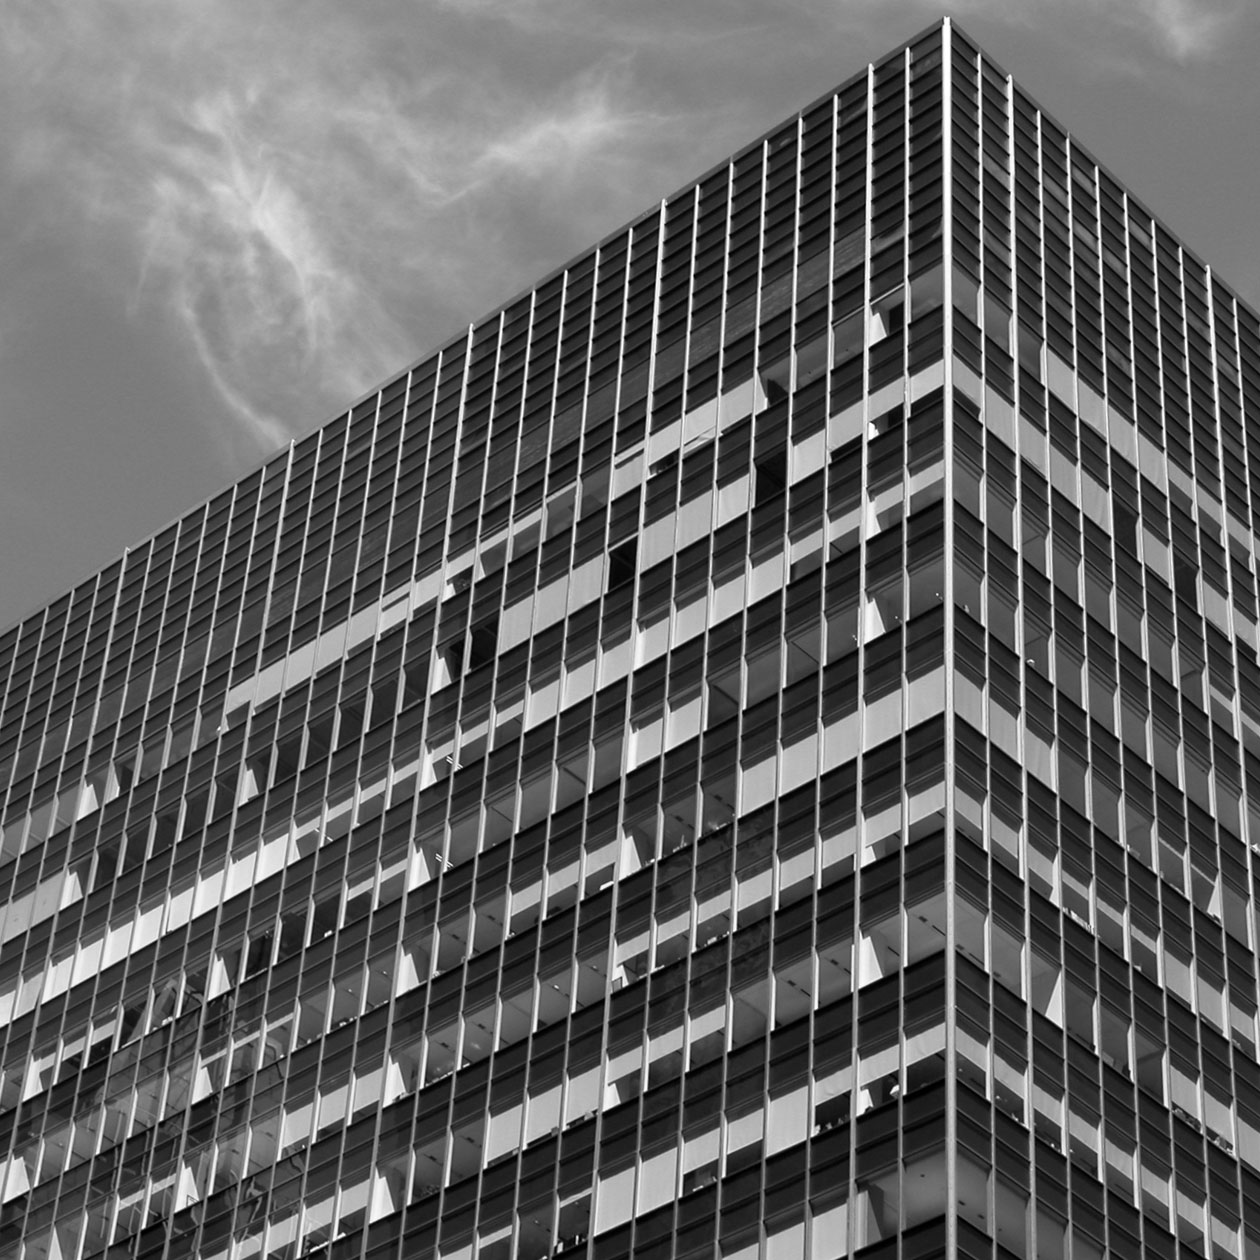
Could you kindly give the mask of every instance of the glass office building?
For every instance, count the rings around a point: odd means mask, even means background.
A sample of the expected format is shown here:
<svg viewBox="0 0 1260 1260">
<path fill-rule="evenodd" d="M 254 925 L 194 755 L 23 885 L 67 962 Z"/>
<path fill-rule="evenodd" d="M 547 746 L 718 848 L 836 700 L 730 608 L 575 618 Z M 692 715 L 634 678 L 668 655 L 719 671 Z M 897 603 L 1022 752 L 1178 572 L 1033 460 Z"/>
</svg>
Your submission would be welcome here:
<svg viewBox="0 0 1260 1260">
<path fill-rule="evenodd" d="M 158 1257 L 760 1258 L 1260 1256 L 1260 1129 L 1256 909 L 1260 854 L 1260 693 L 1256 561 L 1260 484 L 1260 320 L 948 22 L 868 69 L 0 639 L 0 1260 Z"/>
</svg>

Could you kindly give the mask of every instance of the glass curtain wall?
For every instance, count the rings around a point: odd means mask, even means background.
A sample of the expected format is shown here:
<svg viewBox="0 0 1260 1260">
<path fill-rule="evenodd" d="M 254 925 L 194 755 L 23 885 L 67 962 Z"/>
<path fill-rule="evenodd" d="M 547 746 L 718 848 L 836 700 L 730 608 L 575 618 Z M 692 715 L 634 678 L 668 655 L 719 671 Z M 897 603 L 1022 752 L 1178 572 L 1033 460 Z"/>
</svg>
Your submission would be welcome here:
<svg viewBox="0 0 1260 1260">
<path fill-rule="evenodd" d="M 440 1256 L 444 1259 L 657 1256 L 777 1259 L 1260 1255 L 1260 1109 L 1252 847 L 1260 849 L 1260 676 L 1253 507 L 1260 497 L 1260 320 L 947 22 L 857 76 L 0 639 L 0 1260 Z"/>
</svg>

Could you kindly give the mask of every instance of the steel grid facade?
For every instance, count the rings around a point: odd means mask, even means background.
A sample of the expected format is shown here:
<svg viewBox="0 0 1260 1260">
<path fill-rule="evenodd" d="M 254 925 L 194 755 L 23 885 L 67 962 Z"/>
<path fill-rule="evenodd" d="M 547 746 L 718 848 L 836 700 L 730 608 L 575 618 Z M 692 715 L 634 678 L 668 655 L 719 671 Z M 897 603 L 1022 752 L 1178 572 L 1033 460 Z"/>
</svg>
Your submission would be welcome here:
<svg viewBox="0 0 1260 1260">
<path fill-rule="evenodd" d="M 1260 321 L 948 22 L 846 84 L 0 639 L 0 1260 L 107 1257 L 613 1257 L 1260 1256 L 1260 1136 L 1255 855 L 1260 852 L 1260 680 L 1254 512 L 1260 510 Z"/>
</svg>

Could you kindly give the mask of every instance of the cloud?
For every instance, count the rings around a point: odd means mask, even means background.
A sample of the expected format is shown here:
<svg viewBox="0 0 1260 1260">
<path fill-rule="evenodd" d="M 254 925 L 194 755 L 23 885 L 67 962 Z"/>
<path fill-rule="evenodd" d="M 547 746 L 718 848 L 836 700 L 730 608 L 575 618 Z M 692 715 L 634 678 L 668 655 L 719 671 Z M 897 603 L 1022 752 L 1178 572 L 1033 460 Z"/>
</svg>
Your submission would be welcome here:
<svg viewBox="0 0 1260 1260">
<path fill-rule="evenodd" d="M 1224 3 L 1220 0 L 955 0 L 954 10 L 965 20 L 971 14 L 1041 29 L 1055 17 L 1072 22 L 1078 30 L 1111 26 L 1116 36 L 1139 36 L 1162 55 L 1182 64 L 1214 56 L 1225 47 L 1231 32 L 1244 15 L 1243 0 Z M 1132 68 L 1138 65 L 1130 48 L 1120 55 Z M 1094 46 L 1089 55 L 1097 55 L 1099 50 Z"/>
<path fill-rule="evenodd" d="M 625 141 L 627 134 L 661 125 L 664 118 L 647 110 L 627 110 L 619 103 L 613 76 L 603 69 L 580 77 L 563 108 L 546 111 L 488 139 L 485 147 L 472 164 L 471 170 L 480 178 L 491 178 L 497 167 L 530 174 L 543 170 L 572 168 L 575 163 L 597 156 L 604 161 L 615 157 L 617 147 Z"/>
<path fill-rule="evenodd" d="M 198 0 L 9 0 L 0 10 L 0 184 L 38 186 L 58 211 L 33 229 L 77 241 L 81 254 L 129 296 L 123 308 L 134 321 L 166 319 L 164 335 L 182 343 L 249 441 L 268 447 L 341 406 L 478 310 L 489 308 L 592 238 L 801 103 L 802 61 L 816 74 L 838 40 L 887 28 L 893 41 L 936 15 L 929 0 L 790 0 L 770 11 L 762 0 L 687 5 L 655 0 L 380 0 L 351 10 L 331 0 L 270 0 L 262 6 Z M 1052 32 L 1109 68 L 1147 66 L 1151 48 L 1179 63 L 1209 58 L 1223 47 L 1241 10 L 1221 0 L 955 0 L 956 12 Z"/>
<path fill-rule="evenodd" d="M 1214 10 L 1200 0 L 1152 0 L 1149 6 L 1130 2 L 1128 19 L 1135 24 L 1143 24 L 1145 18 L 1165 48 L 1178 60 L 1196 59 L 1212 55 L 1222 48 L 1232 28 L 1240 16 L 1240 10 L 1235 7 Z"/>
<path fill-rule="evenodd" d="M 163 310 L 221 398 L 256 444 L 269 447 L 316 419 L 309 407 L 340 405 L 404 364 L 420 344 L 407 316 L 425 304 L 440 315 L 467 310 L 468 295 L 500 297 L 519 233 L 545 233 L 547 212 L 574 184 L 600 177 L 609 191 L 636 187 L 636 165 L 667 118 L 634 100 L 633 79 L 617 56 L 592 58 L 545 81 L 497 72 L 510 59 L 503 48 L 484 50 L 459 25 L 407 22 L 412 6 L 381 6 L 387 20 L 374 23 L 318 5 L 277 4 L 266 10 L 133 0 L 86 6 L 51 0 L 37 7 L 19 2 L 0 25 L 0 65 L 10 85 L 0 100 L 18 111 L 7 155 L 11 173 L 56 188 L 65 221 L 77 230 L 85 252 L 129 276 L 131 318 Z M 501 202 L 508 191 L 518 199 L 509 215 Z"/>
</svg>

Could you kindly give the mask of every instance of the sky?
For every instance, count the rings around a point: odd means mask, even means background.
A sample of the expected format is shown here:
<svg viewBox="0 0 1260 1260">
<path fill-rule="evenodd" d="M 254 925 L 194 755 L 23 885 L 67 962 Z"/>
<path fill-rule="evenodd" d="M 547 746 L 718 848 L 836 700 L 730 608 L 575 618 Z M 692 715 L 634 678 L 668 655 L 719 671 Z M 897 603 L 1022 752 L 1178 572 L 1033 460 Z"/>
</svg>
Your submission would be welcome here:
<svg viewBox="0 0 1260 1260">
<path fill-rule="evenodd" d="M 1260 5 L 1253 0 L 955 0 L 951 8 L 907 0 L 338 0 L 5 0 L 0 15 L 0 521 L 0 630 L 38 609 L 511 297 L 947 13 L 1246 301 L 1260 306 L 1260 75 Z"/>
</svg>

